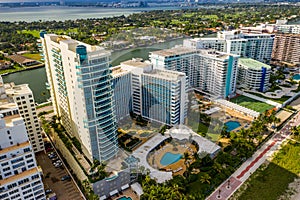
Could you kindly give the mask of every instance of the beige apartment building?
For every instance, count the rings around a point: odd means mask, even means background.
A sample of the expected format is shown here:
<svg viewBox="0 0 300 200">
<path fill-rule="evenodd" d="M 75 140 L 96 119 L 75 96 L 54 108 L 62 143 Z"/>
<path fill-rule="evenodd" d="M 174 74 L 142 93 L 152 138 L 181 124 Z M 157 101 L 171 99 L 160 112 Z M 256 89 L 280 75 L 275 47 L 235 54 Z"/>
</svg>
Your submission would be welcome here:
<svg viewBox="0 0 300 200">
<path fill-rule="evenodd" d="M 279 34 L 281 35 L 276 35 L 274 42 L 273 48 L 272 57 L 273 62 L 276 62 L 280 64 L 288 64 L 299 65 L 300 63 L 300 34 Z"/>
</svg>

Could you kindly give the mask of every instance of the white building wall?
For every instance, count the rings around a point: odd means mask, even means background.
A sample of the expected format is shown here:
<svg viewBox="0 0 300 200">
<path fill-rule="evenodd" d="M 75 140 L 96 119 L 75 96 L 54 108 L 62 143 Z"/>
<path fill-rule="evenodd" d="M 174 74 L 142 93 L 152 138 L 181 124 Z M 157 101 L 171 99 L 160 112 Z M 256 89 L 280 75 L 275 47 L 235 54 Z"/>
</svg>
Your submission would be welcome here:
<svg viewBox="0 0 300 200">
<path fill-rule="evenodd" d="M 28 139 L 24 122 L 21 118 L 17 118 L 11 119 L 8 117 L 0 119 L 0 138 L 1 136 L 0 145 L 1 146 L 0 153 L 0 200 L 19 199 L 31 199 L 42 200 L 46 199 L 45 196 L 44 189 L 41 176 L 38 170 L 33 150 L 28 140 Z"/>
<path fill-rule="evenodd" d="M 60 36 L 52 34 L 46 34 L 41 38 L 43 45 L 47 70 L 47 75 L 51 89 L 51 93 L 56 113 L 60 117 L 62 122 L 68 133 L 75 136 L 81 141 L 84 152 L 90 160 L 97 159 L 101 162 L 111 158 L 117 153 L 117 144 L 115 124 L 115 114 L 113 109 L 114 103 L 113 99 L 111 77 L 109 68 L 110 56 L 110 52 L 106 51 L 102 48 L 90 45 L 74 40 L 66 36 Z M 82 47 L 86 49 L 84 59 L 77 51 L 77 47 Z M 99 102 L 106 101 L 104 105 Z M 106 125 L 109 120 L 111 125 Z M 101 90 L 104 94 L 101 96 Z M 105 108 L 109 105 L 109 108 Z"/>
</svg>

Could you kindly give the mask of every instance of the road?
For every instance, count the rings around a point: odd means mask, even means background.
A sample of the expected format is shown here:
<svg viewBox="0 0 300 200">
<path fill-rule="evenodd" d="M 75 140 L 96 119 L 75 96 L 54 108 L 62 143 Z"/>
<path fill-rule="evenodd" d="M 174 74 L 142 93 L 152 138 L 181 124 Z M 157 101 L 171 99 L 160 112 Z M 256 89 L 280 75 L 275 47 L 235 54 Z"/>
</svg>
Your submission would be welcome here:
<svg viewBox="0 0 300 200">
<path fill-rule="evenodd" d="M 225 200 L 230 198 L 234 193 L 250 176 L 254 172 L 278 149 L 283 142 L 290 134 L 290 127 L 299 126 L 300 122 L 300 111 L 295 116 L 286 123 L 280 131 L 279 131 L 272 137 L 259 149 L 255 152 L 253 156 L 248 159 L 225 181 L 206 199 L 208 200 Z"/>
</svg>

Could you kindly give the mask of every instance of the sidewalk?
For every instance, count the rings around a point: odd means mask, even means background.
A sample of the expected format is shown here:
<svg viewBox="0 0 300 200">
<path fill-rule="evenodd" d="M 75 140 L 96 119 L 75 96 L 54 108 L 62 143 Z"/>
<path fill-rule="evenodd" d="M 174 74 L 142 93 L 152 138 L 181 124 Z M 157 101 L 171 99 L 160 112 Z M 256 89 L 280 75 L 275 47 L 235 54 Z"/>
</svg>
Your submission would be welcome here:
<svg viewBox="0 0 300 200">
<path fill-rule="evenodd" d="M 291 126 L 298 126 L 300 123 L 300 115 L 298 112 L 297 115 L 290 120 L 287 124 L 267 142 L 259 149 L 255 152 L 253 156 L 248 159 L 230 176 L 230 178 L 223 182 L 206 200 L 224 200 L 229 199 L 240 186 L 249 178 L 251 174 L 255 172 L 266 160 L 269 157 L 279 148 L 282 143 L 290 134 L 290 130 L 289 130 Z"/>
</svg>

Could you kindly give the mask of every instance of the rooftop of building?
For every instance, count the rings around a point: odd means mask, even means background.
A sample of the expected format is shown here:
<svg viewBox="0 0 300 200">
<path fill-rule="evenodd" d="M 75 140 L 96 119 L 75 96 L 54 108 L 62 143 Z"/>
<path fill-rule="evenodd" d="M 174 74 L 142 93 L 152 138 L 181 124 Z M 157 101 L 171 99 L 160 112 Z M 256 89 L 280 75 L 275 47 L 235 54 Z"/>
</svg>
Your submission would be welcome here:
<svg viewBox="0 0 300 200">
<path fill-rule="evenodd" d="M 76 52 L 76 47 L 79 45 L 83 45 L 86 47 L 87 53 L 92 53 L 90 54 L 97 53 L 97 55 L 100 53 L 104 54 L 111 53 L 103 48 L 103 47 L 91 45 L 75 40 L 68 36 L 64 35 L 49 34 L 45 34 L 45 38 L 48 37 L 50 38 L 50 40 L 58 44 L 64 44 L 68 46 L 68 50 L 75 52 Z M 91 54 L 90 56 L 92 56 Z"/>
<path fill-rule="evenodd" d="M 160 50 L 152 52 L 151 53 L 151 54 L 156 55 L 162 56 L 164 57 L 168 57 L 178 55 L 188 54 L 192 53 L 196 53 L 197 51 L 191 48 L 181 46 L 177 46 L 179 47 L 176 47 L 169 49 Z"/>
<path fill-rule="evenodd" d="M 268 68 L 266 69 L 271 69 L 271 66 L 268 65 L 253 59 L 249 58 L 239 58 L 238 63 L 252 69 L 259 70 L 263 67 Z"/>
<path fill-rule="evenodd" d="M 2 180 L 0 180 L 0 185 L 3 185 L 1 186 L 8 184 L 8 183 L 12 183 L 23 178 L 33 175 L 39 172 L 37 168 L 32 168 L 34 169 L 27 170 L 23 172 L 13 176 L 7 178 Z"/>
<path fill-rule="evenodd" d="M 6 94 L 14 96 L 14 95 L 18 95 L 16 96 L 23 94 L 31 94 L 32 92 L 29 87 L 28 84 L 15 85 L 15 83 L 11 82 L 13 83 L 5 83 L 4 85 L 6 93 Z"/>
<path fill-rule="evenodd" d="M 133 58 L 133 59 L 122 62 L 121 61 L 121 65 L 131 66 L 134 67 L 138 67 L 142 68 L 147 67 L 152 64 L 148 61 L 143 61 L 143 59 L 139 58 Z"/>
<path fill-rule="evenodd" d="M 227 59 L 229 56 L 240 57 L 237 55 L 228 53 L 217 51 L 210 49 L 204 49 L 199 51 L 199 55 L 202 55 L 215 58 L 225 60 L 223 59 Z"/>
<path fill-rule="evenodd" d="M 185 74 L 180 72 L 168 70 L 153 69 L 153 70 L 146 72 L 143 73 L 146 75 L 151 75 L 151 77 L 154 77 L 167 80 L 175 81 L 179 79 L 180 78 L 185 76 Z"/>
<path fill-rule="evenodd" d="M 29 141 L 24 142 L 19 144 L 16 144 L 6 148 L 0 149 L 0 155 L 3 154 L 5 154 L 12 151 L 23 148 L 30 146 L 30 145 Z"/>
<path fill-rule="evenodd" d="M 0 114 L 1 112 L 1 111 L 5 110 L 18 109 L 18 107 L 16 103 L 14 102 L 9 98 L 3 98 L 5 99 L 0 99 Z"/>
<path fill-rule="evenodd" d="M 197 42 L 198 41 L 226 41 L 224 39 L 220 39 L 216 37 L 212 37 L 214 38 L 210 37 L 208 38 L 195 38 L 189 39 L 189 40 Z"/>
<path fill-rule="evenodd" d="M 21 55 L 9 55 L 11 56 L 6 56 L 9 58 L 18 63 L 23 64 L 34 62 L 36 62 L 36 60 L 30 59 Z"/>
</svg>

